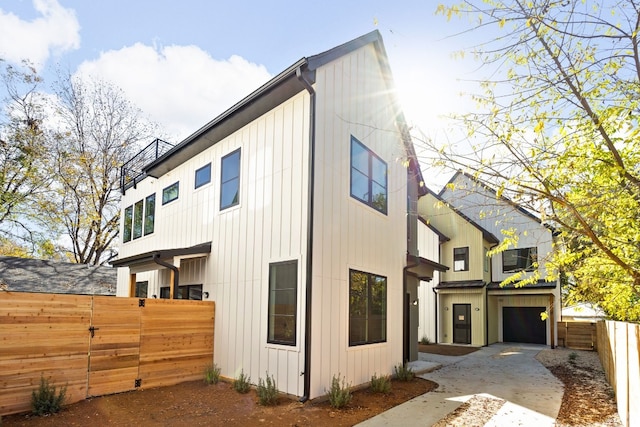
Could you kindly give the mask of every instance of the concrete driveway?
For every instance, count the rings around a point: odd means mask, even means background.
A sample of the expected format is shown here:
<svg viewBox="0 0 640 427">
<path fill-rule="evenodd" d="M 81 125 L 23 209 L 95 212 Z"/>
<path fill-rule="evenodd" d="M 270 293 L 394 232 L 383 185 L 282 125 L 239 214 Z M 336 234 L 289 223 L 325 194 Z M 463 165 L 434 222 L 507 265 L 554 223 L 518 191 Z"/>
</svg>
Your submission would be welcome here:
<svg viewBox="0 0 640 427">
<path fill-rule="evenodd" d="M 418 376 L 440 384 L 436 390 L 417 397 L 358 425 L 364 427 L 389 426 L 431 426 L 475 395 L 493 399 L 501 399 L 506 402 L 496 402 L 499 408 L 484 425 L 489 426 L 500 426 L 513 425 L 543 427 L 555 425 L 555 420 L 559 411 L 564 390 L 563 384 L 535 359 L 536 353 L 548 347 L 524 344 L 495 344 L 464 356 L 444 356 L 421 353 L 418 361 L 411 363 L 415 372 L 431 370 Z"/>
</svg>

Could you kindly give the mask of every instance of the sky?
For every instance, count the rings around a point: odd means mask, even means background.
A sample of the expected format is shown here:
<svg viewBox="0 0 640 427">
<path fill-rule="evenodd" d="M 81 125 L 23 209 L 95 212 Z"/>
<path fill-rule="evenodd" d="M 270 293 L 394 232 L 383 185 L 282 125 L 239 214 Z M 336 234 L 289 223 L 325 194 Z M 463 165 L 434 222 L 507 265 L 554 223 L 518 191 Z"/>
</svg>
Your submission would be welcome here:
<svg viewBox="0 0 640 427">
<path fill-rule="evenodd" d="M 164 130 L 163 138 L 174 144 L 179 142 L 299 59 L 317 54 L 377 29 L 383 37 L 399 98 L 409 124 L 431 138 L 446 139 L 446 122 L 440 117 L 454 112 L 462 113 L 472 108 L 471 103 L 461 92 L 473 90 L 466 81 L 477 78 L 477 65 L 468 60 L 453 60 L 453 53 L 473 44 L 469 37 L 453 36 L 464 29 L 460 21 L 448 22 L 443 16 L 435 15 L 437 2 L 426 0 L 326 0 L 318 4 L 280 0 L 263 1 L 193 0 L 120 0 L 98 1 L 76 0 L 0 0 L 0 59 L 16 64 L 25 59 L 33 63 L 46 80 L 53 79 L 56 68 L 105 80 L 121 88 L 128 98 Z M 425 173 L 427 184 L 443 184 L 448 178 Z"/>
</svg>

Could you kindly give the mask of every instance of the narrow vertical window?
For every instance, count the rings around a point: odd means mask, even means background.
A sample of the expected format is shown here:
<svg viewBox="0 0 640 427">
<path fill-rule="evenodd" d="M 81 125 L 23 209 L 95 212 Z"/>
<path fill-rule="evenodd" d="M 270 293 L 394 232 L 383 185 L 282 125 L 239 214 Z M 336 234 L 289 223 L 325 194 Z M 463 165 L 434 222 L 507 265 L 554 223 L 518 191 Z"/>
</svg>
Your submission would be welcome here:
<svg viewBox="0 0 640 427">
<path fill-rule="evenodd" d="M 146 198 L 145 201 L 144 229 L 144 235 L 150 234 L 154 232 L 155 210 L 155 193 Z"/>
<path fill-rule="evenodd" d="M 238 204 L 239 202 L 240 165 L 240 149 L 235 151 L 222 158 L 221 173 L 221 189 L 220 208 L 221 210 Z"/>
<path fill-rule="evenodd" d="M 272 343 L 295 346 L 296 342 L 297 306 L 297 261 L 288 261 L 279 263 L 270 264 L 269 269 L 269 291 L 268 314 L 268 342 Z"/>
<path fill-rule="evenodd" d="M 454 271 L 469 271 L 469 247 L 463 247 L 461 248 L 454 248 Z"/>
<path fill-rule="evenodd" d="M 352 346 L 383 342 L 386 341 L 387 278 L 385 277 L 350 269 L 349 290 L 349 345 Z"/>
<path fill-rule="evenodd" d="M 195 188 L 198 188 L 210 182 L 211 180 L 211 163 L 210 163 L 195 171 Z"/>
<path fill-rule="evenodd" d="M 485 272 L 489 272 L 490 260 L 488 254 L 488 250 L 485 246 L 484 251 L 484 270 Z"/>
<path fill-rule="evenodd" d="M 123 242 L 129 242 L 132 238 L 132 229 L 133 209 L 133 205 L 127 207 L 124 211 L 123 220 Z"/>
<path fill-rule="evenodd" d="M 387 164 L 380 158 L 356 139 L 352 136 L 351 141 L 351 196 L 382 213 L 387 214 Z"/>
<path fill-rule="evenodd" d="M 136 239 L 142 236 L 143 226 L 143 200 L 139 200 L 141 201 L 136 202 L 134 206 L 133 219 L 133 239 Z"/>
</svg>

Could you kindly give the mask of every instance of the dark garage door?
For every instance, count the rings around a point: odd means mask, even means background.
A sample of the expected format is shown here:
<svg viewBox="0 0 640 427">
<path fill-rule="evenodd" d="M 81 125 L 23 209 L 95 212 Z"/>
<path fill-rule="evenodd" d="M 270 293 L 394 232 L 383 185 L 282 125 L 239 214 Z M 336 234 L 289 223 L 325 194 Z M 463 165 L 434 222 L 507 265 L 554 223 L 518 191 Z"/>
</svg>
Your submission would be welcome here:
<svg viewBox="0 0 640 427">
<path fill-rule="evenodd" d="M 508 342 L 546 344 L 546 321 L 541 321 L 540 313 L 545 312 L 545 307 L 503 307 L 503 341 Z"/>
</svg>

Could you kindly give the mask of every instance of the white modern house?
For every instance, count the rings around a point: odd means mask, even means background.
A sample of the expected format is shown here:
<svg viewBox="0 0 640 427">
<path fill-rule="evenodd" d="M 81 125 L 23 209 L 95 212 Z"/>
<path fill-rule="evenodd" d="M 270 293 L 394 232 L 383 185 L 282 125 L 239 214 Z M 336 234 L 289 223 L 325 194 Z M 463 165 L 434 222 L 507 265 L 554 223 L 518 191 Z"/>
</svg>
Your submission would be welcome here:
<svg viewBox="0 0 640 427">
<path fill-rule="evenodd" d="M 434 281 L 422 282 L 419 289 L 420 337 L 426 336 L 431 342 L 483 346 L 498 342 L 536 343 L 557 346 L 557 326 L 561 313 L 560 287 L 559 280 L 548 278 L 546 263 L 553 251 L 553 230 L 540 222 L 539 218 L 518 206 L 463 172 L 457 172 L 439 194 L 429 191 L 419 201 L 418 210 L 421 217 L 439 236 L 439 262 L 450 268 L 436 275 Z M 493 256 L 487 255 L 505 239 L 504 229 L 517 236 L 517 245 Z M 532 283 L 521 286 L 521 281 L 533 277 L 535 273 L 539 274 Z M 507 278 L 519 278 L 512 283 L 503 283 Z M 549 316 L 546 321 L 540 316 L 543 312 Z"/>
<path fill-rule="evenodd" d="M 234 378 L 242 371 L 255 383 L 267 373 L 274 376 L 279 390 L 304 400 L 325 394 L 334 376 L 342 376 L 353 386 L 368 382 L 374 374 L 391 374 L 394 366 L 417 357 L 418 325 L 416 301 L 419 280 L 429 280 L 441 265 L 417 254 L 417 197 L 424 192 L 420 170 L 396 95 L 381 35 L 375 31 L 323 53 L 301 59 L 174 147 L 157 140 L 123 166 L 121 244 L 119 256 L 112 264 L 118 268 L 118 296 L 215 300 L 214 359 L 225 377 Z M 188 325 L 189 318 L 177 320 Z"/>
</svg>

